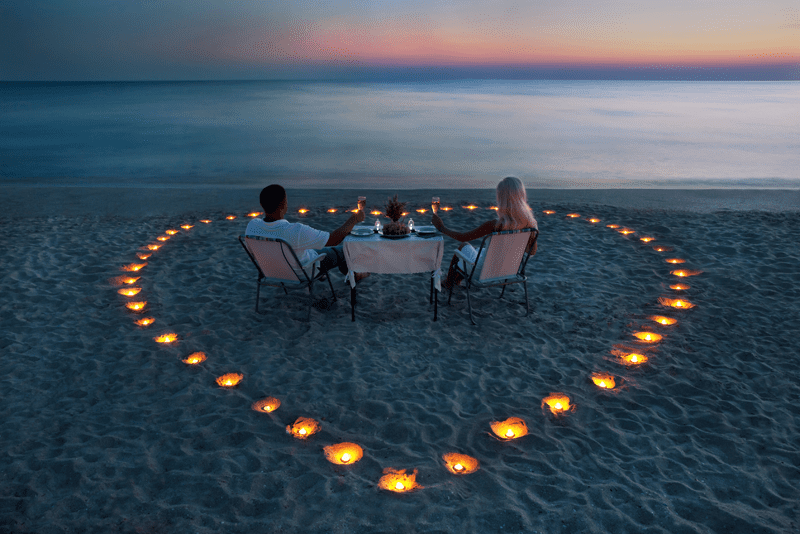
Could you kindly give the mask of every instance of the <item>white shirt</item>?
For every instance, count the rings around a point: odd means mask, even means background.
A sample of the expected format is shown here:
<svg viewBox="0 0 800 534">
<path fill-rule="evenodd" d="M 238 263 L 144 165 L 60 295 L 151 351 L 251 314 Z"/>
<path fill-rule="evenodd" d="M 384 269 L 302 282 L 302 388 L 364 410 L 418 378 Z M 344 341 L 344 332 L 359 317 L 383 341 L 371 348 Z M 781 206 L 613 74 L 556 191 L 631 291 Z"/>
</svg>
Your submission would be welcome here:
<svg viewBox="0 0 800 534">
<path fill-rule="evenodd" d="M 304 265 L 320 255 L 314 250 L 325 246 L 330 236 L 328 232 L 318 230 L 301 223 L 291 223 L 284 219 L 272 222 L 266 222 L 262 219 L 257 218 L 250 220 L 244 235 L 283 239 L 289 243 L 297 255 L 300 262 Z"/>
</svg>

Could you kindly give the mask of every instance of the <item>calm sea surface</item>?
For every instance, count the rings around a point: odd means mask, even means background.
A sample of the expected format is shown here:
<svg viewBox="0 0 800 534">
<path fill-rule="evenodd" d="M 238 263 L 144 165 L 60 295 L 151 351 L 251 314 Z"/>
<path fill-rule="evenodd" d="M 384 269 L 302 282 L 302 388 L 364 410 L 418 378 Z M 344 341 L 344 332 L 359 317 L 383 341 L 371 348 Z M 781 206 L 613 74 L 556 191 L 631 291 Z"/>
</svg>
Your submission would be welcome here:
<svg viewBox="0 0 800 534">
<path fill-rule="evenodd" d="M 190 82 L 162 83 L 0 84 L 0 181 L 28 183 L 62 177 L 64 183 L 123 185 L 251 185 L 273 176 L 292 187 L 479 187 L 493 187 L 500 176 L 518 175 L 531 187 L 599 188 L 614 187 L 800 187 L 800 82 L 672 82 L 458 81 L 421 83 Z"/>
</svg>

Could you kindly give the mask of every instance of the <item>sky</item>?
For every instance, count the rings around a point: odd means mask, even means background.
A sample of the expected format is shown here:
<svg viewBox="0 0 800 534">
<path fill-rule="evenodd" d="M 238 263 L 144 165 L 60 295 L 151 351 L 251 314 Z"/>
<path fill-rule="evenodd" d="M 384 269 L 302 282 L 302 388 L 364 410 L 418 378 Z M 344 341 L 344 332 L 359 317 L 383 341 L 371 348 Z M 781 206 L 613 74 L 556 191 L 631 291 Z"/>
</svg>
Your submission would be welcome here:
<svg viewBox="0 0 800 534">
<path fill-rule="evenodd" d="M 337 80 L 486 78 L 535 79 L 800 80 L 800 3 L 794 0 L 244 0 L 3 0 L 0 4 L 0 81 L 209 80 L 256 79 L 333 79 Z"/>
</svg>

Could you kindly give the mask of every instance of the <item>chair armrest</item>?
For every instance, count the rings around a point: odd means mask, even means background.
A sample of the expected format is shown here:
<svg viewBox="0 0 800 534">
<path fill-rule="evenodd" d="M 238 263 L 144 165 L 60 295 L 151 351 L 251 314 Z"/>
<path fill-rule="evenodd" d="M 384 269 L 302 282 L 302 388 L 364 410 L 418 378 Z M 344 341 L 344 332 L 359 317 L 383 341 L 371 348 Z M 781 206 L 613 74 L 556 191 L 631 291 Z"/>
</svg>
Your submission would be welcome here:
<svg viewBox="0 0 800 534">
<path fill-rule="evenodd" d="M 476 263 L 465 256 L 463 254 L 460 250 L 455 250 L 455 254 L 457 257 L 465 262 L 465 264 L 473 265 Z"/>
<path fill-rule="evenodd" d="M 304 269 L 308 267 L 313 265 L 313 264 L 321 262 L 326 256 L 326 253 L 320 253 L 317 257 L 310 261 L 300 266 Z"/>
</svg>

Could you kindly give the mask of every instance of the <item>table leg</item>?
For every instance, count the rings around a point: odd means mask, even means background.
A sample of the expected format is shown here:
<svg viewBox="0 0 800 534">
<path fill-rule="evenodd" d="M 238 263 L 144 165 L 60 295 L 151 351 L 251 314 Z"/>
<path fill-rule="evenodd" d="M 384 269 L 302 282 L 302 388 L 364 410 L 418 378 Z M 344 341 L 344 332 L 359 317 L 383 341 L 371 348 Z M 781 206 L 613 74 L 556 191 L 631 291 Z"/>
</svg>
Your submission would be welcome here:
<svg viewBox="0 0 800 534">
<path fill-rule="evenodd" d="M 351 322 L 355 322 L 355 313 L 356 293 L 356 289 L 355 287 L 351 287 L 351 293 L 350 291 L 351 301 Z"/>
<path fill-rule="evenodd" d="M 438 319 L 438 292 L 435 292 L 434 299 L 435 299 L 434 304 L 434 321 L 435 323 Z"/>
</svg>

